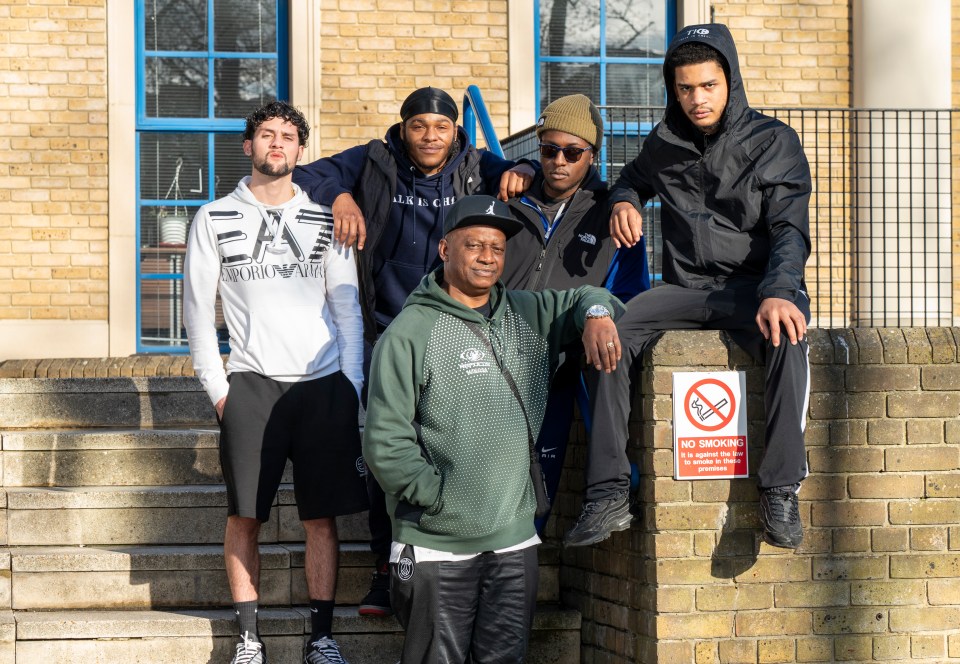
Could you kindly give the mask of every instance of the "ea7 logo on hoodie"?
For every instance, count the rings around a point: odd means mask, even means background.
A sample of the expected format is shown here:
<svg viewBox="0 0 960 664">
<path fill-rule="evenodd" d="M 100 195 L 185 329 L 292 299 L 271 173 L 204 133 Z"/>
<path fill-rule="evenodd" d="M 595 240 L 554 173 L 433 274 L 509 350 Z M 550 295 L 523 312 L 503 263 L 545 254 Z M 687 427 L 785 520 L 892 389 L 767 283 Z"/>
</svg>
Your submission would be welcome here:
<svg viewBox="0 0 960 664">
<path fill-rule="evenodd" d="M 210 217 L 215 218 L 222 230 L 218 229 L 217 240 L 221 255 L 221 279 L 232 282 L 294 277 L 309 278 L 323 278 L 324 272 L 323 266 L 326 253 L 333 243 L 332 234 L 333 222 L 331 214 L 325 211 L 301 208 L 290 212 L 290 223 L 283 223 L 283 213 L 279 210 L 267 210 L 270 219 L 260 218 L 256 235 L 251 235 L 250 219 L 246 219 L 241 211 L 210 211 Z"/>
</svg>

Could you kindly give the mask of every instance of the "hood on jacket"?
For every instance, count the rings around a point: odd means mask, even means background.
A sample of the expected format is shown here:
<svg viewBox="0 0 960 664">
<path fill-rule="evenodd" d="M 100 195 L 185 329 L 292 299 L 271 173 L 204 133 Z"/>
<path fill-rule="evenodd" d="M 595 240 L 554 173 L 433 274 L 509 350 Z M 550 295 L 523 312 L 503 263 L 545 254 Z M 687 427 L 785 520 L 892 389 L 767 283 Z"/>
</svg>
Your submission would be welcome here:
<svg viewBox="0 0 960 664">
<path fill-rule="evenodd" d="M 293 195 L 288 201 L 278 205 L 267 205 L 259 201 L 248 188 L 252 176 L 244 176 L 230 196 L 246 204 L 253 206 L 258 210 L 261 218 L 272 237 L 272 239 L 266 250 L 275 253 L 284 253 L 283 240 L 286 225 L 292 221 L 289 217 L 301 206 L 309 203 L 309 199 L 305 192 L 296 184 L 292 183 Z M 279 210 L 280 214 L 275 216 L 267 212 L 268 208 L 275 211 Z"/>
<path fill-rule="evenodd" d="M 692 125 L 683 113 L 676 96 L 673 70 L 667 66 L 673 52 L 679 47 L 688 43 L 698 42 L 714 48 L 726 62 L 724 69 L 728 76 L 728 97 L 726 107 L 721 120 L 720 132 L 722 132 L 748 108 L 748 104 L 739 65 L 736 46 L 731 34 L 725 25 L 713 23 L 687 26 L 678 32 L 672 39 L 666 52 L 663 73 L 666 88 L 667 100 L 665 116 L 676 133 L 688 134 Z M 676 132 L 680 127 L 684 127 L 682 132 Z M 681 119 L 683 124 L 677 124 Z"/>
<path fill-rule="evenodd" d="M 423 174 L 408 157 L 405 146 L 400 136 L 401 122 L 389 127 L 384 139 L 391 153 L 397 162 L 399 170 L 404 173 L 413 173 L 418 178 L 432 177 Z M 439 174 L 448 179 L 456 169 L 465 156 L 465 148 L 469 143 L 465 130 L 458 125 L 455 142 L 452 148 L 456 153 L 445 163 Z"/>
<path fill-rule="evenodd" d="M 240 181 L 235 189 L 230 196 L 239 200 L 247 204 L 259 207 L 275 209 L 285 209 L 291 207 L 302 206 L 310 201 L 304 191 L 295 183 L 291 183 L 294 194 L 291 199 L 281 204 L 268 206 L 256 199 L 248 187 L 251 180 L 251 176 L 245 176 Z"/>
<path fill-rule="evenodd" d="M 442 287 L 443 275 L 443 265 L 424 276 L 419 285 L 410 295 L 404 304 L 404 308 L 414 305 L 423 305 L 460 318 L 481 323 L 484 319 L 482 315 L 451 297 Z M 490 289 L 490 300 L 491 320 L 497 321 L 503 317 L 506 299 L 504 296 L 507 291 L 500 280 Z"/>
</svg>

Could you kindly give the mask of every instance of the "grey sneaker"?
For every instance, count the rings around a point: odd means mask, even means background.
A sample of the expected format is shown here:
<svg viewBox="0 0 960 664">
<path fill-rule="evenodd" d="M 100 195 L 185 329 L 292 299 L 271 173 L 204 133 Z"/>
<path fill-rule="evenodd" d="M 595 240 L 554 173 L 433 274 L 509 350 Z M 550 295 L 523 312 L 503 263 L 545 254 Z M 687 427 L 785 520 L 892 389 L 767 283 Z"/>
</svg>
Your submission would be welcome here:
<svg viewBox="0 0 960 664">
<path fill-rule="evenodd" d="M 614 532 L 626 530 L 634 519 L 630 510 L 629 495 L 627 491 L 622 491 L 615 498 L 592 501 L 584 501 L 581 513 L 576 523 L 565 534 L 563 544 L 569 547 L 591 545 L 605 540 Z"/>
<path fill-rule="evenodd" d="M 267 664 L 267 660 L 264 646 L 262 642 L 249 638 L 249 633 L 245 631 L 236 647 L 236 653 L 234 657 L 231 661 L 231 664 Z"/>
<path fill-rule="evenodd" d="M 760 509 L 763 526 L 763 537 L 766 542 L 774 546 L 791 549 L 795 549 L 801 544 L 803 537 L 802 525 L 799 514 L 798 499 L 799 484 L 769 488 L 761 490 L 760 501 Z"/>
<path fill-rule="evenodd" d="M 338 643 L 331 637 L 323 637 L 306 645 L 304 652 L 303 664 L 348 664 L 346 660 L 342 657 Z"/>
</svg>

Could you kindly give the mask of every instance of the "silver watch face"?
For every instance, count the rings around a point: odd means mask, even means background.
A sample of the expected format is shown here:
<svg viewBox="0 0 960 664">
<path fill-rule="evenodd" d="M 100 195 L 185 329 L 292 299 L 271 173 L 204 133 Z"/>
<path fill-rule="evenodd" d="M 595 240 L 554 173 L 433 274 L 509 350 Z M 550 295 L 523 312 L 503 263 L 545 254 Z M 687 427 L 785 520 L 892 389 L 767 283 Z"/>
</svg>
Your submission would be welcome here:
<svg viewBox="0 0 960 664">
<path fill-rule="evenodd" d="M 602 305 L 593 305 L 588 308 L 586 316 L 589 318 L 598 318 L 610 316 L 610 312 L 607 308 Z"/>
</svg>

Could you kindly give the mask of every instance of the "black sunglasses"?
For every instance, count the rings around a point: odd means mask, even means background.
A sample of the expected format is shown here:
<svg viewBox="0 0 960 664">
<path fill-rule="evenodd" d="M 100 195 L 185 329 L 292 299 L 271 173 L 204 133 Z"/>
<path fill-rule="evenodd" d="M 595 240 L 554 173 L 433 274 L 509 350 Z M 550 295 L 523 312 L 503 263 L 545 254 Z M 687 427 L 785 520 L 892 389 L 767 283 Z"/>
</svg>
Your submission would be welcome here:
<svg viewBox="0 0 960 664">
<path fill-rule="evenodd" d="M 570 163 L 575 163 L 579 161 L 583 153 L 594 148 L 589 146 L 584 148 L 576 147 L 563 147 L 546 143 L 540 143 L 538 144 L 541 157 L 552 159 L 556 157 L 558 153 L 562 152 L 566 161 Z"/>
</svg>

